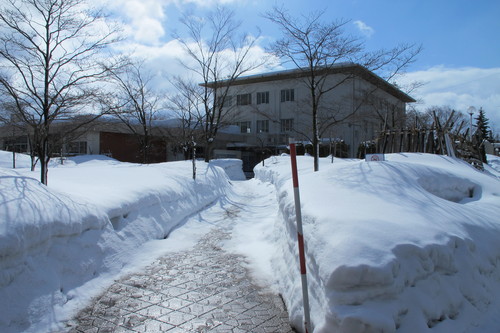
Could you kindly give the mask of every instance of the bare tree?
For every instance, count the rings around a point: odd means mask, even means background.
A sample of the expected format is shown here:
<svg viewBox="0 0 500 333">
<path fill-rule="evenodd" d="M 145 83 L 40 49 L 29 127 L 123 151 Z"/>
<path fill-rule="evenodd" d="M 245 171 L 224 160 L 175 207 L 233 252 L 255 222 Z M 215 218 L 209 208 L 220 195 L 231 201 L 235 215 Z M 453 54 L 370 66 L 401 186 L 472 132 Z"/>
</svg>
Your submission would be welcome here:
<svg viewBox="0 0 500 333">
<path fill-rule="evenodd" d="M 453 110 L 450 106 L 432 106 L 423 111 L 419 111 L 414 109 L 409 110 L 406 121 L 406 127 L 411 128 L 428 129 L 438 125 L 434 123 L 438 121 L 441 125 L 448 124 L 448 129 L 453 132 L 460 132 L 468 130 L 468 120 L 466 115 L 462 112 Z"/>
<path fill-rule="evenodd" d="M 196 95 L 198 101 L 193 104 L 196 116 L 200 118 L 200 122 L 203 135 L 203 143 L 205 150 L 205 160 L 209 161 L 214 141 L 220 129 L 228 124 L 229 108 L 223 108 L 224 103 L 227 102 L 229 88 L 237 78 L 257 68 L 265 63 L 266 59 L 250 60 L 250 51 L 255 46 L 257 38 L 246 34 L 238 38 L 235 36 L 241 24 L 234 20 L 234 12 L 222 7 L 218 7 L 213 11 L 203 18 L 186 15 L 182 18 L 181 22 L 187 30 L 188 34 L 187 38 L 181 38 L 178 34 L 176 37 L 182 45 L 190 58 L 180 61 L 191 73 L 195 75 L 195 79 L 200 80 L 202 89 L 198 91 L 193 91 Z"/>
<path fill-rule="evenodd" d="M 110 78 L 114 84 L 114 88 L 110 96 L 106 97 L 105 102 L 111 113 L 122 121 L 137 139 L 140 147 L 143 163 L 149 162 L 152 139 L 152 128 L 153 122 L 156 118 L 160 107 L 160 98 L 158 93 L 153 90 L 152 83 L 154 76 L 143 68 L 143 62 L 128 62 L 128 64 L 118 70 L 110 70 Z"/>
<path fill-rule="evenodd" d="M 197 84 L 179 77 L 174 77 L 171 81 L 177 92 L 176 94 L 169 97 L 168 100 L 168 108 L 172 110 L 178 122 L 175 127 L 175 132 L 170 133 L 169 137 L 175 141 L 177 145 L 181 146 L 185 155 L 185 159 L 189 159 L 190 152 L 193 148 L 193 143 L 201 139 L 200 135 L 203 118 L 201 114 L 197 113 L 200 111 L 199 103 L 203 88 Z"/>
<path fill-rule="evenodd" d="M 349 21 L 341 20 L 328 23 L 321 22 L 325 11 L 314 12 L 298 17 L 292 17 L 285 9 L 276 7 L 264 16 L 281 29 L 283 37 L 275 42 L 271 47 L 271 51 L 286 62 L 290 62 L 305 75 L 301 75 L 301 79 L 309 92 L 309 107 L 312 124 L 310 136 L 312 140 L 314 160 L 314 170 L 319 171 L 319 150 L 320 134 L 335 124 L 345 120 L 347 116 L 331 113 L 322 117 L 325 119 L 320 119 L 320 109 L 325 107 L 323 103 L 324 96 L 350 79 L 354 77 L 355 73 L 345 72 L 342 80 L 328 80 L 331 70 L 343 62 L 359 64 L 369 70 L 379 72 L 387 80 L 391 80 L 415 59 L 416 55 L 420 52 L 420 48 L 412 45 L 401 45 L 389 50 L 382 50 L 370 53 L 365 52 L 363 41 L 345 33 L 344 28 Z M 360 107 L 356 107 L 348 116 L 352 116 Z M 374 87 L 373 92 L 378 88 Z"/>
<path fill-rule="evenodd" d="M 47 185 L 48 163 L 52 153 L 49 141 L 51 124 L 59 119 L 67 118 L 79 113 L 86 113 L 90 104 L 94 102 L 99 90 L 96 85 L 104 76 L 110 66 L 104 67 L 100 64 L 105 60 L 98 55 L 111 44 L 117 41 L 115 28 L 108 25 L 101 12 L 93 10 L 88 6 L 85 0 L 4 0 L 0 8 L 0 62 L 1 66 L 0 79 L 0 89 L 14 107 L 17 117 L 31 128 L 34 149 L 41 165 L 41 182 Z"/>
<path fill-rule="evenodd" d="M 203 95 L 204 87 L 178 76 L 172 79 L 171 82 L 176 89 L 178 93 L 169 97 L 168 108 L 173 111 L 178 122 L 174 128 L 167 128 L 168 136 L 173 143 L 178 147 L 182 147 L 185 160 L 192 159 L 193 179 L 196 179 L 196 158 L 197 142 L 204 138 L 202 127 L 202 123 L 205 117 L 199 112 L 204 109 L 200 107 L 201 96 Z"/>
</svg>

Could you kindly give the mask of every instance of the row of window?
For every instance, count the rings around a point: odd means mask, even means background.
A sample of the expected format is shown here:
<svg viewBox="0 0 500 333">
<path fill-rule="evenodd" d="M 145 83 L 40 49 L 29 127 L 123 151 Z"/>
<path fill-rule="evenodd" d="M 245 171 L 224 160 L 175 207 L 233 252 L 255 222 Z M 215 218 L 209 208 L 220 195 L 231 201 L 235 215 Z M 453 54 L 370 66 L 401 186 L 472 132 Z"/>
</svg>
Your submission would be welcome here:
<svg viewBox="0 0 500 333">
<path fill-rule="evenodd" d="M 5 150 L 19 152 L 29 152 L 30 148 L 28 144 L 28 140 L 26 136 L 22 136 L 17 138 L 4 141 L 4 145 L 3 149 Z M 87 141 L 75 141 L 67 143 L 66 148 L 66 154 L 87 154 Z M 59 151 L 60 148 L 52 150 Z"/>
<path fill-rule="evenodd" d="M 293 131 L 294 127 L 294 118 L 288 119 L 280 119 L 280 132 L 289 132 Z M 255 133 L 269 133 L 269 120 L 257 120 L 255 125 Z M 240 129 L 240 133 L 252 133 L 252 126 L 251 121 L 245 121 L 241 122 L 236 122 L 236 124 Z"/>
<path fill-rule="evenodd" d="M 240 94 L 236 95 L 236 105 L 248 105 L 252 104 L 252 93 L 247 93 L 245 94 Z M 285 89 L 280 91 L 280 101 L 282 102 L 295 101 L 294 94 L 294 89 Z M 269 104 L 269 91 L 263 92 L 256 92 L 256 105 L 263 104 Z M 226 96 L 224 99 L 219 97 L 219 103 L 222 103 L 224 107 L 229 107 L 233 105 L 233 96 Z"/>
<path fill-rule="evenodd" d="M 87 142 L 85 141 L 78 141 L 74 142 L 70 142 L 67 147 L 67 153 L 70 154 L 87 154 Z"/>
</svg>

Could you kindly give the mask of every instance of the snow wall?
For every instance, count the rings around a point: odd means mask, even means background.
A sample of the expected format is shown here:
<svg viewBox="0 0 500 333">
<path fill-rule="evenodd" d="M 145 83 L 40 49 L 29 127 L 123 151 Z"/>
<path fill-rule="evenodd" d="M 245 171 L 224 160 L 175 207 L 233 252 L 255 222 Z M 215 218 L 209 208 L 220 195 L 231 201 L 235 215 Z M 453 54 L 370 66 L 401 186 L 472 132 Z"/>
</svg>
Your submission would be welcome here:
<svg viewBox="0 0 500 333">
<path fill-rule="evenodd" d="M 498 176 L 479 172 L 461 161 L 441 156 L 422 154 L 395 154 L 386 156 L 387 162 L 344 161 L 338 158 L 332 165 L 323 158 L 319 173 L 312 172 L 312 158 L 298 156 L 298 160 L 307 265 L 312 324 L 316 333 L 396 332 L 477 332 L 496 331 L 500 325 L 500 219 L 500 184 Z M 302 297 L 298 258 L 294 199 L 289 156 L 268 158 L 265 167 L 256 166 L 255 178 L 275 184 L 281 217 L 276 220 L 273 232 L 278 249 L 272 264 L 277 273 L 276 282 L 289 310 L 290 319 L 296 328 L 303 329 Z"/>
<path fill-rule="evenodd" d="M 220 167 L 225 171 L 230 180 L 246 180 L 246 177 L 243 171 L 243 161 L 240 159 L 217 159 L 215 160 L 210 160 L 210 164 Z"/>
<path fill-rule="evenodd" d="M 91 192 L 80 194 L 97 197 L 93 202 L 57 190 L 57 172 L 72 171 L 69 166 L 52 172 L 53 187 L 44 186 L 37 180 L 8 169 L 0 169 L 0 193 L 2 197 L 0 208 L 0 301 L 0 332 L 37 331 L 36 326 L 42 320 L 51 321 L 54 316 L 53 307 L 62 306 L 72 298 L 72 290 L 102 274 L 117 274 L 129 259 L 129 254 L 148 241 L 167 237 L 171 230 L 182 223 L 187 217 L 206 207 L 223 195 L 229 186 L 229 180 L 223 169 L 202 162 L 198 164 L 198 178 L 193 182 L 189 171 L 173 162 L 149 166 L 129 165 L 106 167 L 96 163 L 96 168 L 85 168 L 99 174 L 91 174 L 94 181 L 90 183 Z M 100 176 L 104 179 L 116 176 L 124 183 L 135 181 L 145 186 L 135 192 L 117 193 L 117 189 L 110 189 L 108 196 L 105 183 L 101 191 L 92 189 L 96 185 L 95 178 Z"/>
</svg>

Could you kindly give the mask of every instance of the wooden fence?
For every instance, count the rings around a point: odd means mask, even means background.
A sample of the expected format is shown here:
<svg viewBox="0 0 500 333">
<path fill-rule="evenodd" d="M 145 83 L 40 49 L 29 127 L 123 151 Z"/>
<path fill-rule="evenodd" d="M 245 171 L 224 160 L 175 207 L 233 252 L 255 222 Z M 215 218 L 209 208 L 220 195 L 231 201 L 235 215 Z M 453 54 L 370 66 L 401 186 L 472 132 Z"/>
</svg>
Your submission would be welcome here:
<svg viewBox="0 0 500 333">
<path fill-rule="evenodd" d="M 451 120 L 454 114 L 452 113 L 443 127 L 434 113 L 434 123 L 428 128 L 424 127 L 420 128 L 384 129 L 370 147 L 366 146 L 365 152 L 387 153 L 414 152 L 427 153 L 445 155 L 461 158 L 478 168 L 482 169 L 482 163 L 484 160 L 484 150 L 479 140 L 478 132 L 473 135 L 469 135 L 469 130 L 463 123 L 459 126 L 455 127 Z"/>
</svg>

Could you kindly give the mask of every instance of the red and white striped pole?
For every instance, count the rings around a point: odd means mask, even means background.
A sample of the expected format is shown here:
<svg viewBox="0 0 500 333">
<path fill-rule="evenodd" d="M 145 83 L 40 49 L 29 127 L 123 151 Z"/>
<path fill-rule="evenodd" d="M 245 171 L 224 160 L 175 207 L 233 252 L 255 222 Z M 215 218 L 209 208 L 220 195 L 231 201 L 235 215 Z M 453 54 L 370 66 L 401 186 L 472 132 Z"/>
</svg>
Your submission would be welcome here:
<svg viewBox="0 0 500 333">
<path fill-rule="evenodd" d="M 297 226 L 297 235 L 299 251 L 300 270 L 302 283 L 302 288 L 304 312 L 304 317 L 305 333 L 313 332 L 310 329 L 310 313 L 307 280 L 306 263 L 304 247 L 304 241 L 302 223 L 301 206 L 300 201 L 298 175 L 296 157 L 296 148 L 295 144 L 290 144 L 291 162 L 294 193 L 295 206 Z"/>
</svg>

